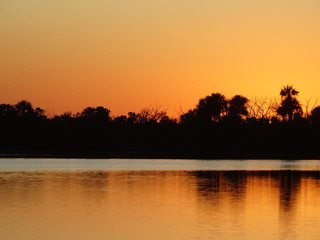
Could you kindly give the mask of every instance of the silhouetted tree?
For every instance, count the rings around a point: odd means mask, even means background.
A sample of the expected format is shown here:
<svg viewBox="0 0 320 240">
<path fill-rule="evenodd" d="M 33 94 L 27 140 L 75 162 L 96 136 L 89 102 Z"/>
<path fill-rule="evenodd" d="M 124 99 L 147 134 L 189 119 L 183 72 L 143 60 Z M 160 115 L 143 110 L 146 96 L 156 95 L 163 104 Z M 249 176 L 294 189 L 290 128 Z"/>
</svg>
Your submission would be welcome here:
<svg viewBox="0 0 320 240">
<path fill-rule="evenodd" d="M 269 122 L 269 120 L 273 117 L 275 112 L 276 112 L 277 108 L 278 107 L 275 99 L 269 98 L 271 99 L 265 98 L 256 98 L 258 97 L 255 98 L 250 100 L 250 101 L 248 105 L 248 113 L 249 111 L 248 117 L 252 119 L 261 120 L 263 120 L 265 122 Z"/>
<path fill-rule="evenodd" d="M 139 116 L 137 113 L 133 112 L 128 112 L 128 119 L 127 119 L 129 123 L 133 124 L 137 123 L 139 119 L 138 120 Z"/>
<path fill-rule="evenodd" d="M 38 120 L 41 119 L 42 120 L 46 118 L 45 111 L 42 109 L 38 107 L 34 109 L 31 103 L 25 100 L 23 100 L 19 102 L 14 106 L 16 110 L 17 117 L 23 119 L 27 120 L 38 119 Z"/>
<path fill-rule="evenodd" d="M 282 88 L 280 92 L 281 98 L 281 103 L 277 110 L 277 113 L 285 120 L 291 121 L 294 117 L 295 115 L 297 116 L 302 115 L 302 110 L 301 105 L 297 99 L 296 96 L 297 96 L 299 92 L 291 86 L 287 85 Z"/>
<path fill-rule="evenodd" d="M 4 119 L 8 120 L 13 119 L 17 117 L 17 112 L 15 107 L 9 104 L 0 104 L 0 119 Z"/>
<path fill-rule="evenodd" d="M 240 121 L 244 116 L 245 118 L 248 114 L 248 109 L 247 111 L 248 106 L 249 105 L 247 105 L 249 101 L 246 97 L 239 95 L 235 95 L 233 98 L 228 101 L 228 105 L 227 114 L 228 118 L 232 119 L 233 120 Z"/>
<path fill-rule="evenodd" d="M 320 126 L 320 106 L 319 106 L 315 108 L 311 111 L 310 119 L 312 124 L 315 125 Z"/>
<path fill-rule="evenodd" d="M 40 119 L 45 119 L 46 117 L 46 116 L 45 112 L 46 114 L 45 110 L 38 107 L 37 108 L 36 107 L 34 111 L 36 116 L 36 117 Z"/>
<path fill-rule="evenodd" d="M 35 114 L 35 112 L 31 103 L 25 100 L 21 100 L 23 101 L 18 102 L 15 106 L 17 113 L 18 116 L 20 117 L 24 117 L 31 116 Z"/>
<path fill-rule="evenodd" d="M 250 102 L 245 96 L 237 95 L 228 100 L 221 93 L 214 93 L 200 99 L 195 107 L 187 112 L 180 115 L 180 123 L 169 117 L 166 112 L 159 106 L 142 108 L 139 112 L 130 112 L 126 115 L 110 117 L 110 110 L 101 106 L 97 107 L 88 107 L 79 113 L 75 114 L 68 112 L 59 115 L 47 117 L 45 111 L 40 108 L 34 108 L 29 101 L 21 101 L 14 105 L 6 104 L 0 104 L 0 130 L 1 134 L 0 143 L 0 153 L 8 152 L 17 153 L 21 152 L 42 153 L 58 151 L 90 154 L 94 152 L 107 156 L 109 154 L 122 156 L 127 154 L 133 157 L 132 153 L 136 153 L 136 156 L 146 157 L 145 152 L 154 157 L 164 156 L 187 157 L 238 157 L 255 154 L 261 157 L 286 156 L 300 157 L 300 154 L 320 154 L 318 143 L 320 124 L 320 106 L 313 109 L 311 113 L 302 115 L 301 105 L 296 98 L 299 92 L 291 86 L 286 86 L 281 91 L 281 102 L 276 104 L 274 100 L 260 99 L 254 99 Z M 288 124 L 281 121 L 280 114 L 284 120 L 293 120 Z"/>
<path fill-rule="evenodd" d="M 73 120 L 75 117 L 76 116 L 69 111 L 66 112 L 62 113 L 61 115 L 57 115 L 53 117 L 53 120 L 57 120 L 65 122 Z"/>
<path fill-rule="evenodd" d="M 121 115 L 116 117 L 112 120 L 116 123 L 127 123 L 128 121 L 128 117 L 124 115 Z"/>
<path fill-rule="evenodd" d="M 316 99 L 311 105 L 311 98 L 309 99 L 307 99 L 305 104 L 304 105 L 304 109 L 305 109 L 304 113 L 304 117 L 307 118 L 309 118 L 313 109 L 316 107 L 318 99 Z"/>
<path fill-rule="evenodd" d="M 110 110 L 101 106 L 97 106 L 99 107 L 88 107 L 83 110 L 79 115 L 79 117 L 87 120 L 91 120 L 103 122 L 106 121 L 110 121 Z"/>
<path fill-rule="evenodd" d="M 196 111 L 194 110 L 190 110 L 186 113 L 184 113 L 180 115 L 180 122 L 183 124 L 189 124 L 194 122 L 196 118 Z"/>
<path fill-rule="evenodd" d="M 136 116 L 135 114 L 136 120 L 136 122 L 144 124 L 145 123 L 151 122 L 158 123 L 162 121 L 163 120 L 168 119 L 168 117 L 166 111 L 162 110 L 161 107 L 162 106 L 157 106 L 153 107 L 148 107 L 142 108 L 138 114 Z"/>
<path fill-rule="evenodd" d="M 227 101 L 224 95 L 223 95 L 219 93 L 213 93 L 210 95 L 200 99 L 199 102 L 196 107 L 192 110 L 190 110 L 186 113 L 182 113 L 180 116 L 180 122 L 183 123 L 196 123 L 200 124 L 203 123 L 208 123 L 212 121 L 218 122 L 226 114 L 227 106 Z"/>
<path fill-rule="evenodd" d="M 213 93 L 209 96 L 205 96 L 207 97 L 200 99 L 198 104 L 196 107 L 195 112 L 197 116 L 209 121 L 220 121 L 227 108 L 227 101 L 225 98 L 225 96 L 219 93 Z"/>
</svg>

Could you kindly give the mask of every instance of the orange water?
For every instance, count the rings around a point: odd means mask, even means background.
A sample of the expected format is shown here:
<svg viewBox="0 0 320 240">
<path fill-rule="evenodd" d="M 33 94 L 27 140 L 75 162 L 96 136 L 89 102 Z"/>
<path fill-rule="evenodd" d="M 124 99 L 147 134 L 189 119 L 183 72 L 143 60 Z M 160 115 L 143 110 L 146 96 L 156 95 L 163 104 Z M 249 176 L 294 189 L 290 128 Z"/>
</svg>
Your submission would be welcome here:
<svg viewBox="0 0 320 240">
<path fill-rule="evenodd" d="M 201 239 L 309 239 L 320 239 L 320 172 L 313 171 L 155 171 L 15 171 L 0 172 L 0 240 L 43 240 L 84 239 L 136 240 L 170 239 L 174 240 Z"/>
</svg>

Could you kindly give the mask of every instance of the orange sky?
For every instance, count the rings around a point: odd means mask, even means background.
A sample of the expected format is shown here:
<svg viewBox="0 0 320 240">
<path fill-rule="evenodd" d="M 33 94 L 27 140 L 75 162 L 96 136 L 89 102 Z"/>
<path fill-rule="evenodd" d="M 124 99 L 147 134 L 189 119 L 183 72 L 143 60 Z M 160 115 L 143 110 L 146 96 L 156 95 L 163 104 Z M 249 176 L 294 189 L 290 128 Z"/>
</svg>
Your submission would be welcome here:
<svg viewBox="0 0 320 240">
<path fill-rule="evenodd" d="M 186 0 L 90 0 L 54 0 L 0 0 L 0 102 L 13 104 L 22 99 L 27 99 L 35 105 L 57 114 L 69 110 L 74 112 L 81 111 L 84 107 L 101 105 L 110 109 L 113 115 L 125 114 L 129 111 L 138 111 L 143 107 L 154 105 L 162 105 L 171 115 L 175 115 L 181 106 L 183 110 L 191 109 L 200 98 L 215 92 L 224 93 L 228 98 L 238 93 L 250 97 L 276 97 L 283 85 L 292 84 L 301 92 L 300 99 L 303 104 L 309 97 L 315 101 L 320 95 L 320 2 L 316 0 Z"/>
</svg>

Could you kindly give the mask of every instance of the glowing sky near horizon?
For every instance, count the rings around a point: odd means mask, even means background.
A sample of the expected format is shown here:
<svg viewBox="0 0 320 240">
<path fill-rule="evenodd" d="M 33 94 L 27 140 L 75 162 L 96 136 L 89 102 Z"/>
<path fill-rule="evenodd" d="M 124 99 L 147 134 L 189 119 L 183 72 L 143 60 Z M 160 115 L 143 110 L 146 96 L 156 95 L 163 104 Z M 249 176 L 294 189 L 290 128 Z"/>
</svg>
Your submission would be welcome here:
<svg viewBox="0 0 320 240">
<path fill-rule="evenodd" d="M 111 110 L 114 115 L 125 114 L 130 111 L 139 111 L 143 106 L 160 105 L 173 115 L 181 108 L 185 111 L 194 107 L 199 99 L 214 92 L 220 92 L 231 98 L 234 94 L 241 94 L 249 98 L 278 96 L 281 86 L 291 84 L 300 91 L 299 99 L 303 103 L 310 98 L 314 102 L 320 95 L 320 2 L 316 0 L 155 0 L 90 0 L 54 0 L 0 0 L 0 102 L 13 104 L 22 99 L 26 99 L 56 115 L 65 111 L 77 112 L 88 106 L 104 106 Z"/>
</svg>

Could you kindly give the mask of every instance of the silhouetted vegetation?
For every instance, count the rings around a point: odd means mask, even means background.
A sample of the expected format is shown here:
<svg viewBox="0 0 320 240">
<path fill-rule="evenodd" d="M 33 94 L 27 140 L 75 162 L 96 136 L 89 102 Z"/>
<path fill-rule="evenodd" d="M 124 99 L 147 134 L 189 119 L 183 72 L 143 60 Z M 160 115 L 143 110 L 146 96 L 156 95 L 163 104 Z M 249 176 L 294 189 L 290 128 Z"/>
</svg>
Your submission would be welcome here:
<svg viewBox="0 0 320 240">
<path fill-rule="evenodd" d="M 61 156 L 116 157 L 157 157 L 213 158 L 320 158 L 319 142 L 320 136 L 320 106 L 316 106 L 308 112 L 303 112 L 303 105 L 299 102 L 297 97 L 299 92 L 291 86 L 284 86 L 280 92 L 280 101 L 256 98 L 251 100 L 241 95 L 236 95 L 229 99 L 221 93 L 213 93 L 199 100 L 195 107 L 180 115 L 178 119 L 171 118 L 161 106 L 143 108 L 138 112 L 130 112 L 126 115 L 112 116 L 111 111 L 103 106 L 88 107 L 77 113 L 66 112 L 60 115 L 50 116 L 41 108 L 32 106 L 30 102 L 23 100 L 14 105 L 6 104 L 0 104 L 0 154 L 61 154 Z"/>
<path fill-rule="evenodd" d="M 299 92 L 291 86 L 286 86 L 282 88 L 280 93 L 281 97 L 282 97 L 280 106 L 277 108 L 277 112 L 284 120 L 288 120 L 290 121 L 295 117 L 301 117 L 302 113 L 302 109 L 300 104 L 296 97 L 297 96 Z"/>
</svg>

